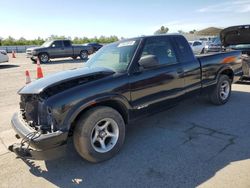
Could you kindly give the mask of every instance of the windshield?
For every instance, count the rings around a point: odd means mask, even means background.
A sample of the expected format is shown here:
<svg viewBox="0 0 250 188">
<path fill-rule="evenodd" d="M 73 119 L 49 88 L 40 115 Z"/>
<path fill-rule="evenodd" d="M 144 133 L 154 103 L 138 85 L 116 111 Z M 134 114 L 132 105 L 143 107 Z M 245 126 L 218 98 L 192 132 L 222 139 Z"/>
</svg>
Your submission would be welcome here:
<svg viewBox="0 0 250 188">
<path fill-rule="evenodd" d="M 43 47 L 49 47 L 51 45 L 52 41 L 47 41 L 43 43 L 42 46 Z"/>
<path fill-rule="evenodd" d="M 111 69 L 116 72 L 122 72 L 126 71 L 131 60 L 139 43 L 139 40 L 129 40 L 127 41 L 123 41 L 110 44 L 105 46 L 98 51 L 92 58 L 88 60 L 87 65 L 87 66 L 91 68 L 98 67 L 103 67 Z"/>
<path fill-rule="evenodd" d="M 214 44 L 221 44 L 221 41 L 219 37 L 216 37 L 213 41 Z"/>
</svg>

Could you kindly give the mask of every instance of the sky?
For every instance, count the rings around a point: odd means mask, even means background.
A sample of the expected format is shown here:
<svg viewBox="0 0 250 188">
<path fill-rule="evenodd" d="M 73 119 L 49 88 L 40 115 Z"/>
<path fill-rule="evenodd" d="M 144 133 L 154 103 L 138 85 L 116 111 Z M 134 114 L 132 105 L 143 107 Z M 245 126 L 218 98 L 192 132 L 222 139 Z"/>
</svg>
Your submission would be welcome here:
<svg viewBox="0 0 250 188">
<path fill-rule="evenodd" d="M 163 25 L 169 28 L 169 32 L 173 33 L 179 30 L 188 32 L 194 29 L 198 30 L 213 26 L 222 28 L 234 25 L 250 24 L 250 0 L 182 0 L 176 0 L 172 1 L 166 0 L 128 0 L 124 1 L 118 0 L 62 0 L 14 0 L 8 1 L 4 0 L 0 0 L 0 37 L 5 38 L 11 36 L 17 39 L 21 37 L 28 39 L 34 39 L 38 37 L 46 38 L 52 35 L 71 37 L 92 37 L 108 36 L 115 35 L 119 37 L 134 37 L 142 35 L 151 35 Z"/>
</svg>

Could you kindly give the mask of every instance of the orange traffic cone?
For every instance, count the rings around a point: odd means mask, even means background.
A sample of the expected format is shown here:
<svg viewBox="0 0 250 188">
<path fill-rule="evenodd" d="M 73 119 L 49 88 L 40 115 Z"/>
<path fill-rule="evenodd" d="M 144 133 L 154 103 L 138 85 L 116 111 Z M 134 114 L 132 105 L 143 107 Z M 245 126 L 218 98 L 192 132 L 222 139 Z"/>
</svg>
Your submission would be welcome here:
<svg viewBox="0 0 250 188">
<path fill-rule="evenodd" d="M 12 51 L 12 58 L 16 58 L 15 53 L 16 52 Z"/>
<path fill-rule="evenodd" d="M 29 84 L 31 81 L 30 75 L 28 70 L 25 71 L 26 79 L 26 84 Z"/>
<path fill-rule="evenodd" d="M 41 68 L 39 59 L 37 59 L 37 79 L 43 78 L 43 75 L 42 68 Z"/>
</svg>

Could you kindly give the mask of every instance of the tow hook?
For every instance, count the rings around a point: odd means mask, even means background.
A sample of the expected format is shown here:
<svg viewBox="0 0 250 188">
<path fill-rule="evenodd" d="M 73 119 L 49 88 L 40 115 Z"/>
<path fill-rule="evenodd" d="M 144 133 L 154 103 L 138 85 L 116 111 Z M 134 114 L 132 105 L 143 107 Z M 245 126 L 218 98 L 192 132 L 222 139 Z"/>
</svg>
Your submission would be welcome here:
<svg viewBox="0 0 250 188">
<path fill-rule="evenodd" d="M 11 145 L 8 147 L 9 151 L 13 152 L 18 156 L 16 157 L 25 158 L 32 158 L 32 151 L 34 150 L 30 149 L 29 150 L 30 144 L 30 142 L 34 139 L 40 137 L 41 133 L 37 132 L 32 132 L 28 134 L 21 140 L 21 143 L 16 143 L 12 145 Z"/>
</svg>

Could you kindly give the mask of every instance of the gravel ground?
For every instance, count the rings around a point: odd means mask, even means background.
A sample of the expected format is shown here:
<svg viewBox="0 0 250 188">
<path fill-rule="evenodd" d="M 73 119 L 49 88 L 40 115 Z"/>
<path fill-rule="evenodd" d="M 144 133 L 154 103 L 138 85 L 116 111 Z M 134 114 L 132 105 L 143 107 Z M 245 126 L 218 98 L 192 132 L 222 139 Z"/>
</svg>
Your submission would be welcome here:
<svg viewBox="0 0 250 188">
<path fill-rule="evenodd" d="M 74 150 L 71 141 L 68 145 L 68 154 L 59 159 L 51 161 L 37 161 L 16 159 L 14 154 L 7 151 L 6 147 L 15 141 L 9 122 L 12 114 L 18 107 L 19 97 L 15 92 L 25 84 L 24 70 L 29 69 L 34 79 L 36 66 L 26 59 L 23 54 L 18 54 L 16 59 L 11 59 L 10 63 L 0 64 L 0 110 L 0 187 L 172 187 L 250 187 L 250 146 L 250 118 L 249 114 L 250 98 L 250 84 L 234 84 L 230 101 L 225 106 L 216 106 L 209 104 L 206 100 L 199 98 L 186 101 L 174 108 L 149 117 L 134 123 L 128 126 L 125 145 L 119 154 L 110 160 L 99 164 L 91 164 L 81 159 Z M 50 64 L 42 65 L 43 70 L 45 75 L 63 70 L 82 66 L 82 61 L 64 60 L 54 61 Z"/>
</svg>

